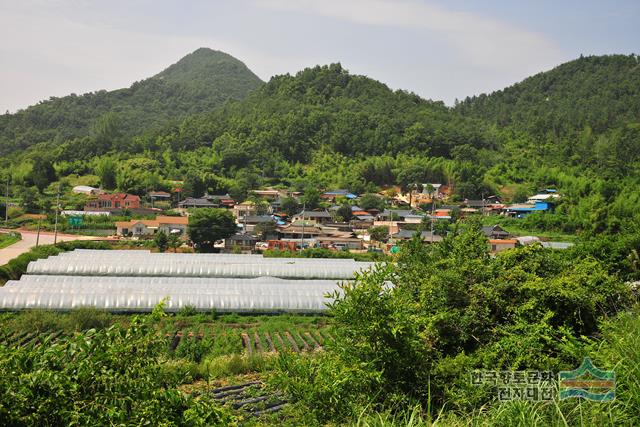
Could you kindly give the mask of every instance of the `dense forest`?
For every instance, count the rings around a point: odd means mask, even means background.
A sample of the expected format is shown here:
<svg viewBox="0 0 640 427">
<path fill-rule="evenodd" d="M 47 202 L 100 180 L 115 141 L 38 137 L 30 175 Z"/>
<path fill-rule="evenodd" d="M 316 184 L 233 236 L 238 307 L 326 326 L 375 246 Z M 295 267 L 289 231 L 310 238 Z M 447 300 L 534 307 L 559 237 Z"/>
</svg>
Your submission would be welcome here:
<svg viewBox="0 0 640 427">
<path fill-rule="evenodd" d="M 222 53 L 200 49 L 160 74 L 125 90 L 132 97 L 136 87 L 183 84 L 173 98 L 159 94 L 140 104 L 113 101 L 113 109 L 84 120 L 89 133 L 63 119 L 56 127 L 40 119 L 36 111 L 55 111 L 70 120 L 87 116 L 77 113 L 70 97 L 50 102 L 68 102 L 72 106 L 48 109 L 49 102 L 3 118 L 0 134 L 16 136 L 0 145 L 7 154 L 4 163 L 17 190 L 34 186 L 42 192 L 53 182 L 82 182 L 139 194 L 151 188 L 168 189 L 170 180 L 186 181 L 187 195 L 228 192 L 242 200 L 253 187 L 273 185 L 299 189 L 346 188 L 357 193 L 376 191 L 382 186 L 399 185 L 405 188 L 415 182 L 441 182 L 453 186 L 456 198 L 478 198 L 491 193 L 516 202 L 541 187 L 554 186 L 565 196 L 554 217 L 544 219 L 542 226 L 565 231 L 616 232 L 638 213 L 638 170 L 640 158 L 640 70 L 637 57 L 617 55 L 579 58 L 495 93 L 467 99 L 452 108 L 405 91 L 393 91 L 384 84 L 364 76 L 352 75 L 339 64 L 309 68 L 292 75 L 278 75 L 262 86 L 242 64 Z M 244 99 L 227 101 L 220 108 L 213 108 L 223 86 Z M 206 85 L 206 76 L 214 76 L 219 66 L 228 73 L 224 85 Z M 181 120 L 155 112 L 164 108 L 185 112 Z M 104 93 L 104 97 L 117 98 L 119 92 Z M 193 103 L 203 92 L 211 95 Z M 83 96 L 90 101 L 101 95 Z M 182 108 L 169 107 L 177 102 Z"/>
</svg>

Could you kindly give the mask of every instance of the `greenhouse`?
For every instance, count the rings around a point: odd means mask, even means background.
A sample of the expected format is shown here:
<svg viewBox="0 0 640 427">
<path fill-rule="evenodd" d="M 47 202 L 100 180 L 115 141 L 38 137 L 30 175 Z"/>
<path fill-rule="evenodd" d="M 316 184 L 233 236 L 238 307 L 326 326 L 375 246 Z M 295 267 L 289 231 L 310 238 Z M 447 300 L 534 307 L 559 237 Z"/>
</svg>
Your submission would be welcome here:
<svg viewBox="0 0 640 427">
<path fill-rule="evenodd" d="M 329 300 L 324 295 L 340 290 L 335 281 L 321 280 L 296 281 L 267 277 L 250 279 L 153 277 L 93 277 L 71 276 L 25 276 L 18 281 L 9 281 L 0 291 L 0 307 L 6 310 L 15 310 L 35 308 L 55 310 L 68 310 L 80 307 L 92 307 L 111 311 L 140 312 L 150 311 L 164 299 L 166 311 L 176 311 L 185 306 L 190 306 L 199 311 L 240 312 L 258 312 L 269 313 L 286 312 L 309 313 L 324 311 Z"/>
<path fill-rule="evenodd" d="M 302 258 L 264 258 L 260 255 L 188 254 L 151 253 L 140 251 L 128 251 L 142 253 L 130 254 L 111 254 L 107 251 L 79 251 L 88 255 L 76 254 L 54 256 L 29 263 L 27 274 L 98 276 L 215 277 L 251 278 L 268 276 L 290 279 L 332 279 L 343 280 L 350 279 L 357 273 L 372 266 L 372 263 L 358 262 L 350 259 L 345 260 Z"/>
<path fill-rule="evenodd" d="M 55 310 L 68 310 L 81 307 L 91 307 L 116 312 L 148 312 L 163 300 L 167 311 L 174 312 L 186 306 L 202 311 L 249 313 L 318 313 L 324 311 L 337 292 L 342 292 L 339 283 L 353 278 L 356 273 L 371 267 L 373 263 L 363 263 L 348 259 L 266 258 L 258 255 L 192 254 L 166 254 L 143 251 L 115 251 L 77 250 L 33 262 L 28 267 L 28 273 L 0 288 L 0 310 L 44 309 Z"/>
</svg>

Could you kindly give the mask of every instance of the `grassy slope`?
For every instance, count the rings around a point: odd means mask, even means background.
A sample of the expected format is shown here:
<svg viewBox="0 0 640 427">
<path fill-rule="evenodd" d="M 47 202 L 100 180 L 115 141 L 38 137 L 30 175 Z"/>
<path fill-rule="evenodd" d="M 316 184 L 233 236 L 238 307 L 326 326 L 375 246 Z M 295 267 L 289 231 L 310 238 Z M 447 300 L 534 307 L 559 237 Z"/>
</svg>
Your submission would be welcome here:
<svg viewBox="0 0 640 427">
<path fill-rule="evenodd" d="M 0 234 L 0 249 L 2 249 L 11 245 L 21 240 L 17 237 L 13 235 L 4 234 Z"/>
</svg>

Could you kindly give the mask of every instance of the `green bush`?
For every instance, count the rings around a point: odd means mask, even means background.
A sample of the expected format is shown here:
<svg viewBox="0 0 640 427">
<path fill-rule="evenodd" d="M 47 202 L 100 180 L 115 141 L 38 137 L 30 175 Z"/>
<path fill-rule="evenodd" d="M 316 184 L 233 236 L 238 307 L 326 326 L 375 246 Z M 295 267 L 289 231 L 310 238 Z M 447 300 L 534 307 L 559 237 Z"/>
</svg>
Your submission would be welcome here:
<svg viewBox="0 0 640 427">
<path fill-rule="evenodd" d="M 70 327 L 77 331 L 84 331 L 90 329 L 101 329 L 111 325 L 113 322 L 113 316 L 108 312 L 89 307 L 85 307 L 76 309 L 69 312 L 67 320 Z"/>
<path fill-rule="evenodd" d="M 3 425 L 182 425 L 186 426 L 215 425 L 225 426 L 234 423 L 234 419 L 207 396 L 196 399 L 180 392 L 176 387 L 180 384 L 179 375 L 162 374 L 165 341 L 155 333 L 153 326 L 158 317 L 153 315 L 143 318 L 134 318 L 128 328 L 115 325 L 107 329 L 86 331 L 56 344 L 33 347 L 0 347 L 0 407 L 0 419 Z"/>
<path fill-rule="evenodd" d="M 27 267 L 29 263 L 38 259 L 45 258 L 56 255 L 62 252 L 77 249 L 97 249 L 106 250 L 112 247 L 104 242 L 80 241 L 72 241 L 70 242 L 61 242 L 56 245 L 46 245 L 33 248 L 29 251 L 11 260 L 6 264 L 0 267 L 0 281 L 15 280 L 19 280 L 22 274 L 26 273 Z"/>
<path fill-rule="evenodd" d="M 284 360 L 274 381 L 323 421 L 342 421 L 354 411 L 354 404 L 366 404 L 373 410 L 386 410 L 410 406 L 417 402 L 426 403 L 436 411 L 444 407 L 467 412 L 491 402 L 495 395 L 482 388 L 472 388 L 469 383 L 470 372 L 475 369 L 505 370 L 516 369 L 560 370 L 578 367 L 583 354 L 575 349 L 584 347 L 586 337 L 598 335 L 601 321 L 631 306 L 631 292 L 617 277 L 609 274 L 600 262 L 589 256 L 575 258 L 571 252 L 554 251 L 533 245 L 511 250 L 490 258 L 486 240 L 478 224 L 472 221 L 463 225 L 440 244 L 425 245 L 416 238 L 403 246 L 395 264 L 382 265 L 357 277 L 355 282 L 342 284 L 342 294 L 336 293 L 330 312 L 335 324 L 335 342 L 327 344 L 321 358 L 300 361 Z"/>
</svg>

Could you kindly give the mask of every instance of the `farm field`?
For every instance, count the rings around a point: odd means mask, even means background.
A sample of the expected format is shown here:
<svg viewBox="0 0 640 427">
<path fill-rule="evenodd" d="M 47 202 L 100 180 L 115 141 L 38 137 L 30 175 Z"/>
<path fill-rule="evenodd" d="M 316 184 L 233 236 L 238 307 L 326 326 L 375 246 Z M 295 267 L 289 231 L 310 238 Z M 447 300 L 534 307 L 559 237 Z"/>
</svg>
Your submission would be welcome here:
<svg viewBox="0 0 640 427">
<path fill-rule="evenodd" d="M 161 344 L 160 361 L 157 366 L 160 376 L 174 379 L 180 391 L 196 398 L 205 394 L 247 424 L 260 423 L 263 418 L 271 423 L 279 421 L 289 404 L 282 394 L 269 387 L 265 383 L 279 355 L 287 354 L 293 357 L 304 357 L 322 351 L 324 345 L 333 339 L 329 318 L 320 316 L 253 316 L 204 314 L 191 311 L 187 308 L 176 314 L 169 314 L 153 322 L 152 332 Z M 103 331 L 113 327 L 127 328 L 138 319 L 152 316 L 117 315 L 93 309 L 80 309 L 68 312 L 30 311 L 0 314 L 0 348 L 30 352 L 46 351 L 55 348 L 69 348 L 76 339 L 91 334 L 92 329 Z"/>
</svg>

